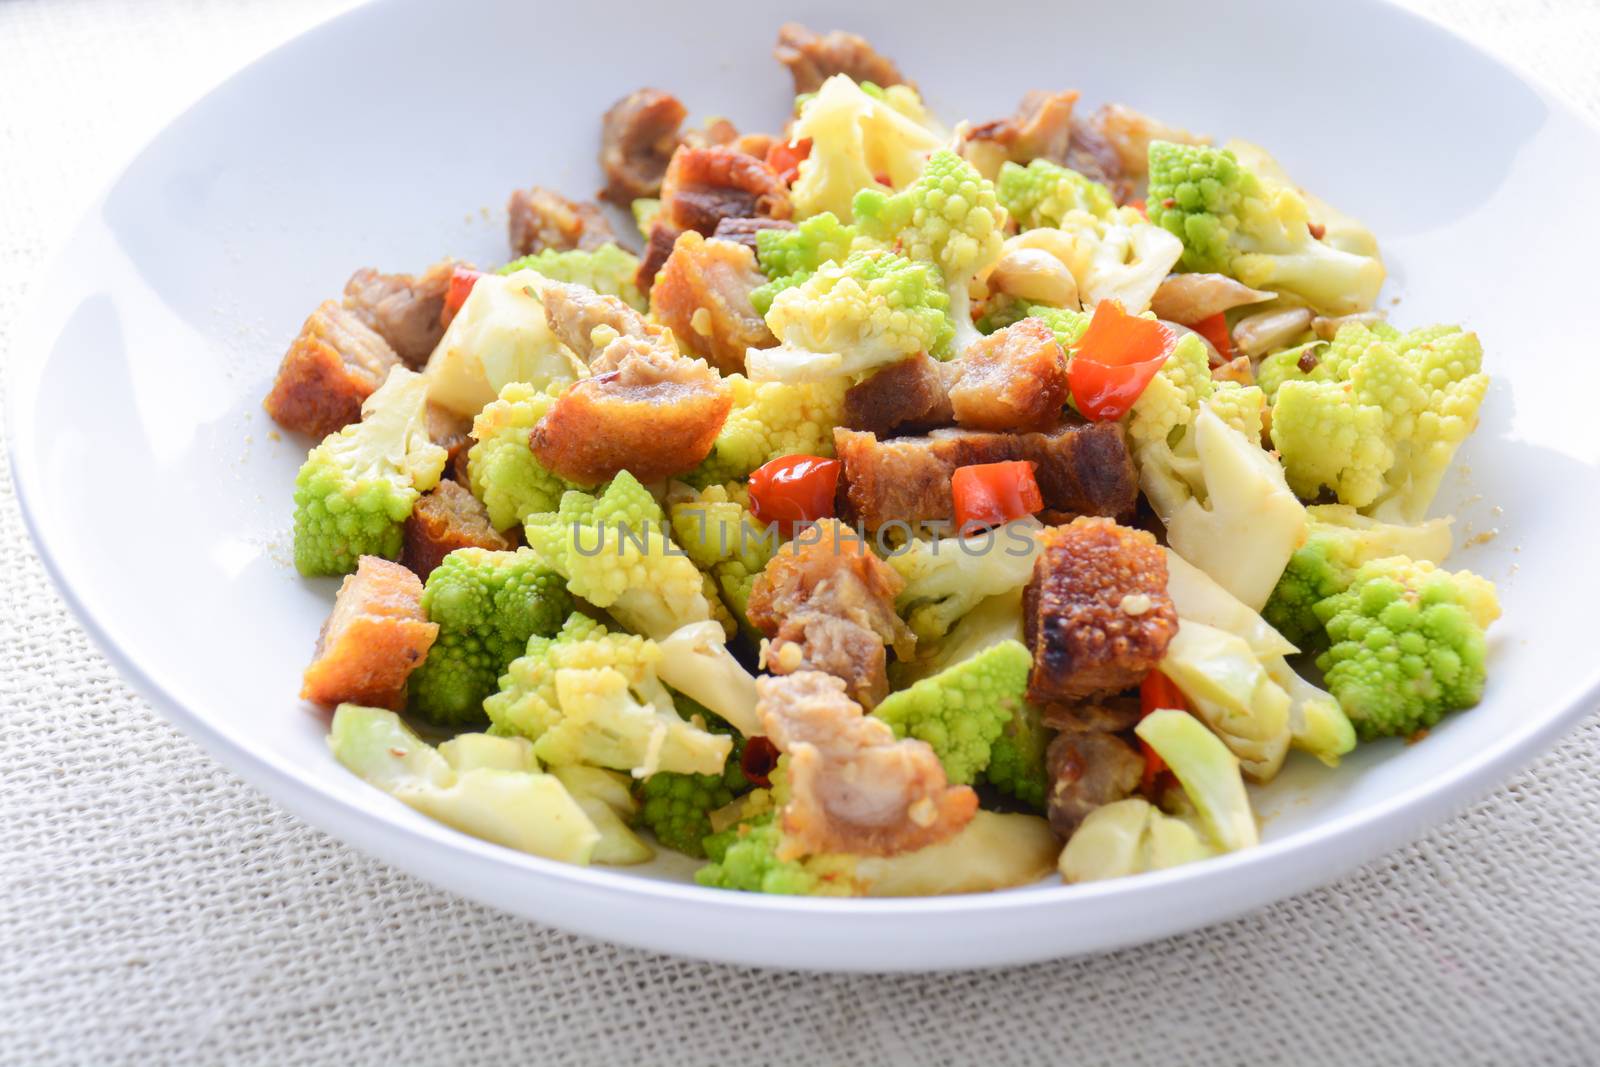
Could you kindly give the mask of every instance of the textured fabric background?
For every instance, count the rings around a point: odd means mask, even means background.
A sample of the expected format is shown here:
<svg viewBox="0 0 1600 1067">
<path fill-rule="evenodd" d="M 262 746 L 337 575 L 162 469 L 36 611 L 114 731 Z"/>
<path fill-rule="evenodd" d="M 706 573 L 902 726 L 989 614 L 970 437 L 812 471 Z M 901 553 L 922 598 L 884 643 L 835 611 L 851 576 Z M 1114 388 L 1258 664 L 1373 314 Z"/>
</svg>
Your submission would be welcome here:
<svg viewBox="0 0 1600 1067">
<path fill-rule="evenodd" d="M 463 902 L 360 856 L 274 807 L 204 755 L 131 693 L 90 645 L 48 584 L 27 543 L 0 458 L 0 1064 L 420 1063 L 975 1063 L 1311 1063 L 1592 1064 L 1600 1061 L 1600 851 L 1600 719 L 1592 717 L 1555 750 L 1466 814 L 1340 883 L 1204 932 L 1106 956 L 986 973 L 885 978 L 812 976 L 739 970 L 634 952 L 553 931 Z M 242 63 L 338 8 L 315 0 L 58 2 L 0 2 L 0 354 L 27 299 L 32 270 L 117 165 L 181 106 Z M 1593 115 L 1600 116 L 1600 9 L 1595 0 L 1414 0 L 1416 6 L 1538 73 Z"/>
</svg>

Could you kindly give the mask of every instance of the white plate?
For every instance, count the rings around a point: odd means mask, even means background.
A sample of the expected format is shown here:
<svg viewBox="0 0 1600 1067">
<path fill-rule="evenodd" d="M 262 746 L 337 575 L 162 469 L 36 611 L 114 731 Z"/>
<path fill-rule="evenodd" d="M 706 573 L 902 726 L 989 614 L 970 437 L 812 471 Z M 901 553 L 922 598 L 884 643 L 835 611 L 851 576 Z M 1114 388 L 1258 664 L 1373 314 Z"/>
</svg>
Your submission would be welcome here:
<svg viewBox="0 0 1600 1067">
<path fill-rule="evenodd" d="M 1298 10 L 1269 2 L 1230 6 L 1228 19 L 1196 19 L 1179 0 L 1008 11 L 986 27 L 962 3 L 823 3 L 757 11 L 735 0 L 704 4 L 696 14 L 611 0 L 543 6 L 509 1 L 461 6 L 408 2 L 366 7 L 318 28 L 240 72 L 156 137 L 90 211 L 41 285 L 12 366 L 10 444 L 26 516 L 48 566 L 73 606 L 128 679 L 220 759 L 309 821 L 398 866 L 466 895 L 561 927 L 649 948 L 754 964 L 843 969 L 911 969 L 1011 963 L 1132 944 L 1231 916 L 1342 875 L 1487 790 L 1595 703 L 1600 673 L 1586 620 L 1600 588 L 1589 554 L 1597 524 L 1600 364 L 1593 356 L 1595 214 L 1581 210 L 1600 165 L 1600 137 L 1542 91 L 1428 22 L 1373 2 Z M 300 673 L 335 586 L 297 578 L 289 562 L 290 485 L 307 442 L 275 436 L 259 405 L 283 349 L 306 314 L 360 265 L 416 270 L 445 253 L 494 263 L 506 255 L 501 206 L 512 187 L 538 181 L 584 196 L 597 186 L 596 119 L 613 99 L 642 84 L 674 89 L 699 116 L 724 112 L 745 128 L 775 129 L 789 104 L 786 74 L 768 57 L 776 23 L 789 16 L 861 30 L 900 60 L 946 118 L 1002 116 L 1026 88 L 1082 87 L 1087 101 L 1122 100 L 1184 126 L 1263 142 L 1319 193 L 1370 223 L 1384 242 L 1401 324 L 1461 320 L 1482 334 L 1495 380 L 1480 428 L 1440 501 L 1462 517 L 1457 534 L 1500 530 L 1457 559 L 1500 582 L 1506 617 L 1494 631 L 1491 685 L 1481 708 L 1452 717 L 1420 745 L 1368 745 L 1335 773 L 1300 760 L 1261 799 L 1268 819 L 1263 847 L 1189 868 L 1112 883 L 928 900 L 840 902 L 719 893 L 686 884 L 687 860 L 641 872 L 567 867 L 474 841 L 422 818 L 341 770 L 323 746 L 325 719 L 295 700 Z"/>
</svg>

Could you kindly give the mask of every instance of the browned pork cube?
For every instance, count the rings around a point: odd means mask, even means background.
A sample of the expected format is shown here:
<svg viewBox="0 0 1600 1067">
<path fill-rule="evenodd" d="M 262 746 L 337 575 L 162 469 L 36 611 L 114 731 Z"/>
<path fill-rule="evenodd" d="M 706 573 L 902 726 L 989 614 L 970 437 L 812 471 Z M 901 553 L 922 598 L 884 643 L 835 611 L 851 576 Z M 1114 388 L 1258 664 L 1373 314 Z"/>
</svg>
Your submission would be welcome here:
<svg viewBox="0 0 1600 1067">
<path fill-rule="evenodd" d="M 680 345 L 696 356 L 704 358 L 723 373 L 743 372 L 747 348 L 768 348 L 778 343 L 751 303 L 751 291 L 766 282 L 750 249 L 739 243 L 721 240 L 708 240 L 692 230 L 678 235 L 672 252 L 657 275 L 650 291 L 650 307 L 657 320 L 672 330 Z"/>
<path fill-rule="evenodd" d="M 320 438 L 360 419 L 362 402 L 383 383 L 390 370 L 401 361 L 388 343 L 349 310 L 332 300 L 324 302 L 307 320 L 286 353 L 264 405 L 270 416 L 283 428 Z"/>
<path fill-rule="evenodd" d="M 522 257 L 549 249 L 559 251 L 574 249 L 590 250 L 615 240 L 615 235 L 599 207 L 592 203 L 578 203 L 543 187 L 514 190 L 508 202 L 508 236 L 513 256 Z"/>
<path fill-rule="evenodd" d="M 685 106 L 673 95 L 657 89 L 645 88 L 631 93 L 615 103 L 602 117 L 600 162 L 608 182 L 601 196 L 625 208 L 636 198 L 657 196 L 670 159 L 680 140 L 679 130 L 687 113 Z"/>
<path fill-rule="evenodd" d="M 951 407 L 940 365 L 925 354 L 919 353 L 882 369 L 847 390 L 844 405 L 844 424 L 851 428 L 887 436 L 894 431 L 921 430 L 949 424 L 952 420 Z"/>
<path fill-rule="evenodd" d="M 775 229 L 790 230 L 797 228 L 794 222 L 784 219 L 750 218 L 722 218 L 718 223 L 712 235 L 715 239 L 732 241 L 745 245 L 754 253 L 759 251 L 758 247 L 757 234 L 763 230 Z"/>
<path fill-rule="evenodd" d="M 828 77 L 843 73 L 858 82 L 869 81 L 884 87 L 902 83 L 906 80 L 894 62 L 876 51 L 868 41 L 858 35 L 838 30 L 818 35 L 800 23 L 785 23 L 780 28 L 774 56 L 790 70 L 796 95 L 815 92 Z"/>
<path fill-rule="evenodd" d="M 1041 550 L 1024 593 L 1025 637 L 1035 662 L 1029 680 L 1029 699 L 1038 704 L 1078 701 L 1135 687 L 1159 661 L 1177 628 L 1177 614 L 1167 593 L 1166 556 L 1151 534 L 1119 525 L 1110 519 L 1081 517 L 1068 525 L 1047 528 L 1039 537 Z"/>
<path fill-rule="evenodd" d="M 427 362 L 445 329 L 442 313 L 456 261 L 447 258 L 430 267 L 419 276 L 407 274 L 384 274 L 369 268 L 357 271 L 345 285 L 343 305 L 382 337 L 409 368 L 420 369 Z"/>
<path fill-rule="evenodd" d="M 435 489 L 419 498 L 405 524 L 401 562 L 424 581 L 449 553 L 459 548 L 476 547 L 497 551 L 513 548 L 511 541 L 490 524 L 486 508 L 470 491 L 454 481 L 445 479 Z"/>
<path fill-rule="evenodd" d="M 428 621 L 420 605 L 423 588 L 421 580 L 407 567 L 373 556 L 361 556 L 355 573 L 344 578 L 332 611 L 319 636 L 313 660 L 304 673 L 301 697 L 328 707 L 344 702 L 394 709 L 403 706 L 407 677 L 422 663 L 437 635 L 438 625 Z"/>
<path fill-rule="evenodd" d="M 1070 396 L 1066 356 L 1051 330 L 1040 320 L 1030 317 L 989 335 L 963 352 L 960 359 L 948 365 L 948 372 L 954 379 L 947 393 L 956 423 L 968 429 L 1019 432 L 1048 430 L 1060 423 L 1064 406 Z"/>
<path fill-rule="evenodd" d="M 1047 812 L 1051 828 L 1063 838 L 1069 837 L 1082 821 L 1098 807 L 1127 798 L 1139 787 L 1143 775 L 1144 759 L 1127 741 L 1113 732 L 1059 732 L 1047 749 L 1046 767 L 1050 782 L 1047 800 Z"/>
</svg>

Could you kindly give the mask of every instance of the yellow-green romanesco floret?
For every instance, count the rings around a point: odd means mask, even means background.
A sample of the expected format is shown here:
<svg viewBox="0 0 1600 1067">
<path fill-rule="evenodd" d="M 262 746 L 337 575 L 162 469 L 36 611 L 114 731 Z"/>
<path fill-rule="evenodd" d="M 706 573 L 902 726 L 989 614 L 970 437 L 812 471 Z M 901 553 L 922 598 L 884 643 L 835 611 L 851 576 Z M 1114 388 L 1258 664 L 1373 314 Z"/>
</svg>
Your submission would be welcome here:
<svg viewBox="0 0 1600 1067">
<path fill-rule="evenodd" d="M 536 634 L 528 640 L 524 653 L 510 663 L 499 680 L 499 691 L 482 702 L 495 734 L 502 736 L 521 736 L 536 741 L 560 720 L 561 714 L 555 687 L 556 670 L 612 668 L 622 671 L 631 684 L 655 699 L 661 691 L 654 681 L 654 671 L 661 655 L 654 643 L 635 635 L 609 632 L 601 622 L 581 613 L 572 612 L 554 636 Z"/>
<path fill-rule="evenodd" d="M 749 636 L 758 636 L 747 617 L 747 606 L 753 583 L 776 552 L 780 542 L 778 529 L 758 520 L 750 509 L 748 490 L 742 482 L 731 482 L 684 495 L 669 502 L 669 512 L 674 539 L 704 573 L 712 578 L 723 601 Z"/>
<path fill-rule="evenodd" d="M 1314 610 L 1326 629 L 1331 645 L 1317 660 L 1329 691 L 1336 697 L 1364 741 L 1387 736 L 1408 736 L 1438 723 L 1446 712 L 1474 706 L 1481 698 L 1486 676 L 1486 628 L 1500 615 L 1493 584 L 1470 572 L 1445 572 L 1426 562 L 1391 556 L 1361 565 L 1346 590 L 1320 602 Z"/>
<path fill-rule="evenodd" d="M 609 242 L 591 250 L 548 248 L 513 261 L 500 268 L 497 273 L 505 275 L 524 269 L 530 269 L 551 280 L 582 285 L 602 294 L 616 296 L 640 311 L 647 311 L 648 303 L 634 281 L 640 263 L 637 257 L 614 243 Z"/>
<path fill-rule="evenodd" d="M 1006 723 L 1000 735 L 991 746 L 991 759 L 982 776 L 991 786 L 1033 809 L 1041 811 L 1045 809 L 1050 779 L 1046 768 L 1046 752 L 1053 732 L 1043 725 L 1040 708 L 1024 700 L 1010 721 Z"/>
<path fill-rule="evenodd" d="M 294 556 L 297 569 L 306 576 L 353 573 L 362 554 L 397 559 L 402 546 L 403 525 L 420 494 L 436 486 L 448 454 L 432 442 L 427 431 L 426 381 L 416 373 L 397 367 L 362 406 L 362 419 L 328 436 L 311 451 L 295 479 Z"/>
<path fill-rule="evenodd" d="M 695 872 L 696 883 L 706 887 L 784 895 L 850 896 L 859 892 L 853 876 L 855 864 L 851 856 L 812 856 L 797 860 L 778 860 L 782 833 L 774 815 L 770 814 L 706 837 L 702 844 L 711 862 Z"/>
<path fill-rule="evenodd" d="M 471 491 L 486 505 L 491 523 L 498 529 L 506 530 L 534 514 L 555 509 L 564 491 L 577 487 L 542 467 L 529 445 L 530 432 L 549 410 L 559 393 L 559 388 L 543 390 L 524 383 L 512 382 L 502 389 L 498 399 L 485 407 L 475 419 L 472 434 L 474 442 L 468 453 L 468 472 Z"/>
<path fill-rule="evenodd" d="M 1116 203 L 1107 187 L 1075 171 L 1045 159 L 1034 159 L 1025 166 L 1008 161 L 1001 165 L 996 182 L 997 195 L 1001 204 L 1022 230 L 1058 227 L 1068 211 L 1081 210 L 1101 218 L 1108 218 L 1116 211 Z"/>
<path fill-rule="evenodd" d="M 951 784 L 971 784 L 990 763 L 992 746 L 1021 709 L 1033 658 L 1020 641 L 1000 641 L 974 656 L 889 695 L 871 713 L 892 726 L 897 737 L 910 737 L 927 742 L 938 756 Z"/>
<path fill-rule="evenodd" d="M 792 229 L 763 229 L 756 233 L 757 258 L 762 271 L 770 281 L 752 291 L 751 302 L 758 314 L 765 316 L 778 293 L 801 284 L 825 263 L 843 261 L 860 238 L 856 227 L 844 224 L 832 212 L 824 212 L 801 221 Z"/>
<path fill-rule="evenodd" d="M 684 479 L 698 487 L 741 480 L 768 461 L 787 455 L 803 454 L 832 457 L 834 430 L 843 418 L 844 397 L 850 380 L 839 378 L 803 382 L 753 381 L 735 373 L 724 378 L 733 395 L 733 405 L 706 459 Z"/>
<path fill-rule="evenodd" d="M 1135 445 L 1168 441 L 1174 431 L 1192 424 L 1201 403 L 1212 395 L 1215 385 L 1211 377 L 1206 346 L 1197 334 L 1187 333 L 1178 339 L 1166 361 L 1130 409 L 1128 427 L 1130 438 Z"/>
<path fill-rule="evenodd" d="M 577 764 L 629 771 L 639 779 L 664 771 L 691 774 L 721 774 L 732 747 L 732 737 L 709 733 L 703 726 L 686 720 L 679 715 L 668 692 L 654 678 L 653 666 L 644 677 L 657 692 L 654 700 L 632 678 L 647 670 L 636 660 L 618 667 L 560 668 L 553 673 L 560 718 L 534 743 L 538 759 L 554 766 Z M 652 642 L 635 646 L 660 658 L 660 649 Z"/>
<path fill-rule="evenodd" d="M 627 629 L 660 640 L 686 624 L 715 619 L 731 631 L 732 621 L 694 562 L 671 540 L 664 512 L 649 491 L 625 470 L 596 495 L 574 490 L 563 495 L 558 510 L 530 516 L 524 528 L 528 544 L 540 550 L 566 579 L 571 593 L 606 611 Z"/>
</svg>

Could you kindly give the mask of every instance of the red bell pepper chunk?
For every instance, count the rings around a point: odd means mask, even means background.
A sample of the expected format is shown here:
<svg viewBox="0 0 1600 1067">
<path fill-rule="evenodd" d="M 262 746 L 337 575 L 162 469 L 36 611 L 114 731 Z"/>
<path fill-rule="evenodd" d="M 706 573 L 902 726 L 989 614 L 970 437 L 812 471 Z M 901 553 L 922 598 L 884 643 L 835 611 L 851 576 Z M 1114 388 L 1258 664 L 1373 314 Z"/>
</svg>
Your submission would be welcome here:
<svg viewBox="0 0 1600 1067">
<path fill-rule="evenodd" d="M 1113 421 L 1127 412 L 1165 362 L 1177 340 L 1172 330 L 1157 321 L 1127 314 L 1119 301 L 1107 300 L 1097 304 L 1090 325 L 1075 348 L 1068 369 L 1069 388 L 1079 412 L 1092 421 Z"/>
<path fill-rule="evenodd" d="M 795 526 L 834 516 L 836 492 L 841 469 L 838 461 L 810 455 L 789 455 L 770 461 L 751 474 L 748 484 L 752 513 L 764 523 L 778 523 L 785 536 L 792 536 Z"/>
<path fill-rule="evenodd" d="M 1043 509 L 1043 500 L 1035 475 L 1036 464 L 1031 461 L 1008 461 L 958 467 L 952 474 L 952 491 L 957 525 L 961 528 L 990 527 L 1033 514 Z"/>
<path fill-rule="evenodd" d="M 1199 321 L 1185 324 L 1209 341 L 1216 350 L 1223 363 L 1233 359 L 1233 350 L 1225 312 L 1218 312 Z"/>
<path fill-rule="evenodd" d="M 1141 707 L 1141 718 L 1158 710 L 1169 709 L 1188 711 L 1188 706 L 1185 698 L 1174 682 L 1158 669 L 1152 669 L 1143 680 L 1140 687 Z M 1140 745 L 1145 762 L 1142 786 L 1146 793 L 1153 793 L 1158 776 L 1167 769 L 1162 759 L 1147 743 L 1140 739 Z"/>
<path fill-rule="evenodd" d="M 484 272 L 461 266 L 457 266 L 453 268 L 441 314 L 441 323 L 447 326 L 466 301 L 476 283 Z"/>
<path fill-rule="evenodd" d="M 793 143 L 775 142 L 770 146 L 766 158 L 766 162 L 785 184 L 792 184 L 797 176 L 799 163 L 809 156 L 813 143 L 811 138 L 803 138 Z"/>
</svg>

